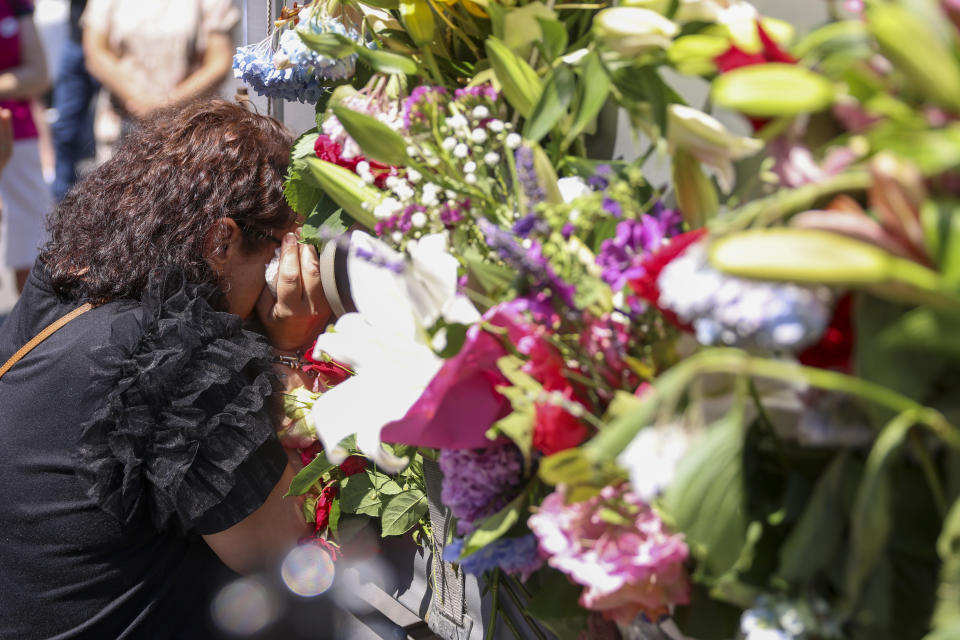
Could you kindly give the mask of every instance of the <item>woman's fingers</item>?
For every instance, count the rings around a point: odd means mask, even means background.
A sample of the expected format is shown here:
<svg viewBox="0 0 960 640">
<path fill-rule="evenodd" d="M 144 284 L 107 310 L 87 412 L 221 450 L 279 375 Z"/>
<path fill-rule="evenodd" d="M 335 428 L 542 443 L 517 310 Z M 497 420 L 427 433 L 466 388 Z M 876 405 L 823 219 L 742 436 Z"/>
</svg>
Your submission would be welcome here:
<svg viewBox="0 0 960 640">
<path fill-rule="evenodd" d="M 309 307 L 309 312 L 313 315 L 325 312 L 327 305 L 322 286 L 318 253 L 315 247 L 309 244 L 301 244 L 300 249 L 300 265 L 304 291 Z"/>
<path fill-rule="evenodd" d="M 296 235 L 288 232 L 284 237 L 282 243 L 277 286 L 276 312 L 278 317 L 286 317 L 292 315 L 298 311 L 302 305 L 303 299 L 303 287 L 300 255 Z"/>
</svg>

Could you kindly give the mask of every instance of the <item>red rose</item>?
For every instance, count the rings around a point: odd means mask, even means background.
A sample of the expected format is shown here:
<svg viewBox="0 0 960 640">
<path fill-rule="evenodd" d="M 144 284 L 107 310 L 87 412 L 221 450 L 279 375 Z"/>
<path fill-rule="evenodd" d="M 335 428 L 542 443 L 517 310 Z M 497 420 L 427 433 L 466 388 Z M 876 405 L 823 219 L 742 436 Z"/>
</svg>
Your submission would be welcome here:
<svg viewBox="0 0 960 640">
<path fill-rule="evenodd" d="M 340 470 L 347 476 L 351 476 L 365 471 L 367 467 L 367 463 L 365 457 L 353 455 L 347 458 L 344 462 L 339 465 Z"/>
<path fill-rule="evenodd" d="M 315 533 L 321 532 L 327 528 L 329 524 L 329 517 L 333 502 L 338 497 L 338 488 L 331 483 L 323 488 L 317 500 L 315 514 Z"/>
<path fill-rule="evenodd" d="M 304 467 L 311 463 L 314 459 L 323 449 L 323 444 L 318 441 L 314 441 L 309 447 L 299 450 L 299 454 Z"/>
<path fill-rule="evenodd" d="M 798 359 L 803 365 L 826 369 L 832 369 L 850 373 L 853 350 L 854 334 L 852 316 L 852 295 L 848 294 L 839 299 L 834 311 L 830 324 L 819 341 L 798 354 Z"/>
</svg>

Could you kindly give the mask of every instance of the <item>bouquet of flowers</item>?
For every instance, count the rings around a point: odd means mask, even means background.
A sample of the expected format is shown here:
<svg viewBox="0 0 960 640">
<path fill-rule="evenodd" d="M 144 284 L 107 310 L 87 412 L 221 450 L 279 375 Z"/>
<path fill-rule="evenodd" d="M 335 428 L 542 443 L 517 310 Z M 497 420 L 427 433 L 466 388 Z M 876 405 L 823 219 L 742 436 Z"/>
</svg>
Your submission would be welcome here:
<svg viewBox="0 0 960 640">
<path fill-rule="evenodd" d="M 286 195 L 306 220 L 303 239 L 321 245 L 348 237 L 356 306 L 316 341 L 317 363 L 339 362 L 356 375 L 319 394 L 299 394 L 290 410 L 326 447 L 297 477 L 295 493 L 313 490 L 317 532 L 336 538 L 339 519 L 349 513 L 380 517 L 384 536 L 429 528 L 422 465 L 434 460 L 443 472 L 442 499 L 456 520 L 442 556 L 510 593 L 535 592 L 511 628 L 536 620 L 560 637 L 600 637 L 601 618 L 622 624 L 671 618 L 689 638 L 949 638 L 960 632 L 955 590 L 960 577 L 959 434 L 955 396 L 960 318 L 960 33 L 960 8 L 952 1 L 844 3 L 829 23 L 799 39 L 790 25 L 761 16 L 746 0 L 632 0 L 617 6 L 417 0 L 335 5 L 362 17 L 361 42 L 339 33 L 296 33 L 308 50 L 338 61 L 354 60 L 372 75 L 327 92 L 317 101 L 318 127 L 301 136 L 294 148 Z M 671 163 L 668 184 L 651 183 L 639 162 L 590 157 L 588 136 L 608 102 L 625 110 L 635 131 Z M 711 104 L 742 115 L 751 135 L 736 135 L 711 114 L 689 105 L 660 75 L 663 68 L 709 80 Z M 316 2 L 304 10 L 329 15 L 330 5 Z M 350 475 L 362 457 L 373 466 Z"/>
</svg>

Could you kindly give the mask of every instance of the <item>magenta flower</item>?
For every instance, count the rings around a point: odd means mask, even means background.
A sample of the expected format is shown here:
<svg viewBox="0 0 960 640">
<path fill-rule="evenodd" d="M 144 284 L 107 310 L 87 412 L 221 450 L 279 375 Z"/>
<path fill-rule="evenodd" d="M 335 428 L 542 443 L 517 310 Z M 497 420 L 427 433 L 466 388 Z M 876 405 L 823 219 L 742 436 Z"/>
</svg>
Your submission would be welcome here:
<svg viewBox="0 0 960 640">
<path fill-rule="evenodd" d="M 641 612 L 654 620 L 668 613 L 673 605 L 689 603 L 690 584 L 683 565 L 689 554 L 682 535 L 669 533 L 662 521 L 648 505 L 629 490 L 629 485 L 625 483 L 618 486 L 607 486 L 596 496 L 586 501 L 566 505 L 562 486 L 546 498 L 536 514 L 529 518 L 528 525 L 538 538 L 541 552 L 547 555 L 549 565 L 565 573 L 584 587 L 579 603 L 588 609 L 602 612 L 605 617 L 628 624 Z M 619 519 L 623 524 L 612 524 Z"/>
<path fill-rule="evenodd" d="M 509 401 L 496 390 L 496 386 L 510 384 L 497 367 L 497 360 L 508 353 L 500 339 L 477 324 L 468 329 L 465 343 L 458 354 L 445 361 L 420 397 L 402 419 L 387 424 L 381 431 L 381 441 L 443 449 L 471 449 L 487 447 L 492 443 L 485 434 L 493 423 L 509 414 L 511 410 Z M 503 304 L 488 311 L 483 318 L 491 325 L 508 329 L 506 338 L 515 345 L 531 331 L 517 314 Z"/>
</svg>

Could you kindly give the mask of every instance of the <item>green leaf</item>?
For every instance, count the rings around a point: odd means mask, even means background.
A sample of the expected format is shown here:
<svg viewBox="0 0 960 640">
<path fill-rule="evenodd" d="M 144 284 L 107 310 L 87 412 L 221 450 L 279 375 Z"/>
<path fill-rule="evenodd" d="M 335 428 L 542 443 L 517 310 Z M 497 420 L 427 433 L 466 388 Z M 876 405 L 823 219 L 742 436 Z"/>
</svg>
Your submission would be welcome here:
<svg viewBox="0 0 960 640">
<path fill-rule="evenodd" d="M 658 73 L 654 68 L 643 67 L 635 71 L 632 79 L 641 95 L 643 95 L 650 106 L 653 118 L 661 134 L 667 131 L 667 111 L 670 100 L 670 91 Z"/>
<path fill-rule="evenodd" d="M 931 632 L 923 640 L 946 640 L 960 637 L 960 498 L 954 502 L 943 523 L 942 530 L 937 543 L 937 551 L 942 563 L 935 609 L 931 623 Z"/>
<path fill-rule="evenodd" d="M 547 62 L 551 63 L 562 54 L 566 49 L 568 41 L 568 32 L 564 24 L 557 20 L 539 17 L 537 18 L 543 38 L 536 43 Z"/>
<path fill-rule="evenodd" d="M 841 452 L 835 456 L 818 481 L 802 515 L 780 548 L 778 576 L 801 591 L 822 572 L 826 572 L 836 563 L 844 541 L 845 520 L 850 504 L 849 487 L 855 486 L 862 470 L 847 453 Z"/>
<path fill-rule="evenodd" d="M 904 79 L 924 95 L 952 111 L 960 110 L 960 66 L 953 51 L 918 17 L 905 7 L 887 3 L 872 3 L 866 13 L 867 26 L 877 41 L 882 52 L 903 75 Z"/>
<path fill-rule="evenodd" d="M 731 411 L 728 415 L 708 428 L 706 433 L 695 443 L 678 466 L 676 477 L 660 499 L 660 505 L 665 518 L 675 530 L 683 532 L 694 557 L 698 558 L 697 573 L 704 578 L 718 578 L 734 567 L 744 547 L 749 519 L 747 515 L 742 462 L 746 429 L 742 422 L 740 412 Z"/>
<path fill-rule="evenodd" d="M 367 477 L 370 479 L 371 485 L 377 493 L 383 496 L 387 496 L 396 495 L 402 492 L 400 485 L 389 476 L 369 468 L 366 472 Z"/>
<path fill-rule="evenodd" d="M 399 5 L 398 0 L 358 0 L 363 4 L 380 9 L 391 10 L 397 9 Z"/>
<path fill-rule="evenodd" d="M 394 535 L 402 535 L 416 524 L 427 512 L 428 504 L 426 495 L 420 489 L 412 489 L 393 496 L 387 501 L 383 510 L 381 522 L 383 537 Z"/>
<path fill-rule="evenodd" d="M 534 595 L 530 600 L 526 608 L 526 612 L 549 629 L 560 640 L 576 640 L 588 631 L 588 613 L 578 602 L 582 587 L 569 580 L 564 574 L 552 569 L 546 569 L 539 572 L 540 582 L 536 589 L 528 583 Z"/>
<path fill-rule="evenodd" d="M 372 49 L 362 46 L 356 46 L 355 50 L 361 60 L 362 60 L 377 72 L 387 74 L 399 74 L 412 75 L 417 73 L 418 68 L 417 64 L 412 58 L 396 53 L 384 50 Z"/>
<path fill-rule="evenodd" d="M 885 548 L 893 524 L 891 520 L 891 488 L 890 463 L 910 429 L 915 423 L 915 417 L 912 412 L 905 412 L 892 419 L 877 438 L 867 460 L 862 479 L 858 487 L 850 519 L 850 546 L 845 565 L 845 595 L 852 601 L 856 601 L 864 585 Z"/>
<path fill-rule="evenodd" d="M 540 98 L 525 125 L 523 133 L 525 139 L 537 142 L 553 129 L 559 121 L 566 113 L 575 91 L 576 85 L 574 75 L 569 66 L 565 64 L 560 64 L 552 70 L 546 79 Z"/>
<path fill-rule="evenodd" d="M 317 34 L 296 29 L 295 31 L 307 47 L 326 57 L 336 59 L 344 57 L 353 53 L 354 48 L 352 43 L 345 43 L 336 34 L 330 33 L 323 33 Z"/>
<path fill-rule="evenodd" d="M 597 118 L 607 99 L 610 89 L 610 79 L 598 53 L 592 49 L 581 64 L 580 72 L 582 77 L 582 96 L 573 122 L 564 139 L 563 146 L 568 146 Z"/>
<path fill-rule="evenodd" d="M 324 195 L 308 217 L 301 229 L 301 239 L 305 242 L 318 246 L 332 237 L 345 233 L 352 221 L 332 199 Z"/>
<path fill-rule="evenodd" d="M 338 536 L 340 518 L 341 516 L 341 501 L 338 499 L 332 502 L 328 517 L 328 528 L 331 535 L 335 540 Z"/>
<path fill-rule="evenodd" d="M 444 331 L 445 341 L 444 347 L 437 353 L 441 358 L 448 359 L 458 354 L 465 343 L 467 330 L 470 329 L 468 325 L 455 323 L 451 324 L 447 324 L 441 329 Z"/>
<path fill-rule="evenodd" d="M 340 497 L 341 509 L 347 513 L 354 513 L 379 517 L 383 508 L 381 498 L 373 487 L 370 478 L 365 474 L 356 474 L 343 479 L 340 484 Z"/>
<path fill-rule="evenodd" d="M 942 313 L 930 307 L 921 307 L 906 313 L 882 330 L 876 337 L 876 349 L 892 351 L 899 350 L 924 351 L 960 361 L 960 317 Z"/>
<path fill-rule="evenodd" d="M 499 539 L 504 535 L 527 514 L 528 497 L 526 489 L 498 512 L 480 521 L 475 531 L 468 535 L 464 542 L 461 559 L 470 555 L 489 544 Z"/>
<path fill-rule="evenodd" d="M 375 188 L 368 185 L 357 175 L 349 170 L 332 163 L 316 158 L 304 158 L 310 174 L 324 192 L 358 222 L 371 230 L 376 224 L 376 219 L 373 214 L 373 210 L 383 197 L 381 192 Z"/>
<path fill-rule="evenodd" d="M 325 197 L 323 191 L 317 187 L 311 177 L 305 177 L 305 171 L 294 161 L 288 170 L 284 185 L 284 196 L 289 206 L 300 215 L 307 216 L 318 206 Z"/>
<path fill-rule="evenodd" d="M 895 125 L 879 126 L 866 134 L 872 151 L 888 150 L 915 164 L 926 175 L 935 175 L 954 168 L 960 164 L 960 125 L 952 124 L 942 128 L 933 129 L 907 128 Z"/>
<path fill-rule="evenodd" d="M 522 6 L 513 6 L 506 15 L 504 21 L 504 32 L 502 40 L 506 47 L 515 52 L 522 57 L 527 57 L 532 49 L 531 44 L 543 39 L 540 24 L 540 20 L 551 20 L 556 18 L 556 13 L 541 2 L 537 1 L 528 3 Z"/>
<path fill-rule="evenodd" d="M 324 452 L 321 451 L 311 462 L 297 473 L 292 480 L 290 487 L 285 496 L 297 496 L 305 494 L 322 476 L 330 471 L 336 466 L 328 461 Z"/>
<path fill-rule="evenodd" d="M 406 144 L 402 137 L 385 124 L 372 116 L 339 105 L 332 108 L 334 113 L 347 132 L 357 143 L 368 158 L 390 165 L 405 165 L 409 159 L 406 152 Z"/>
<path fill-rule="evenodd" d="M 482 294 L 493 295 L 506 289 L 512 281 L 514 275 L 511 270 L 498 264 L 486 261 L 475 247 L 466 246 L 461 254 L 466 265 L 469 282 L 479 286 Z"/>
<path fill-rule="evenodd" d="M 533 445 L 533 435 L 535 424 L 535 407 L 523 391 L 515 387 L 497 387 L 498 390 L 510 399 L 514 409 L 511 413 L 493 424 L 487 432 L 488 437 L 495 436 L 499 433 L 505 435 L 515 443 L 523 456 L 525 473 L 531 469 Z M 522 401 L 518 398 L 522 395 L 525 400 Z"/>
<path fill-rule="evenodd" d="M 315 144 L 320 135 L 317 128 L 312 128 L 299 136 L 295 141 L 291 151 L 291 161 L 304 157 L 315 155 Z"/>
<path fill-rule="evenodd" d="M 781 63 L 769 63 L 742 67 L 723 74 L 714 81 L 711 95 L 716 104 L 754 117 L 786 117 L 817 112 L 826 108 L 834 101 L 834 89 L 830 81 L 823 76 L 801 66 Z"/>
<path fill-rule="evenodd" d="M 488 57 L 504 96 L 513 108 L 525 118 L 530 118 L 543 90 L 543 84 L 536 72 L 528 63 L 513 52 L 502 41 L 492 36 L 487 39 L 485 44 Z"/>
</svg>

